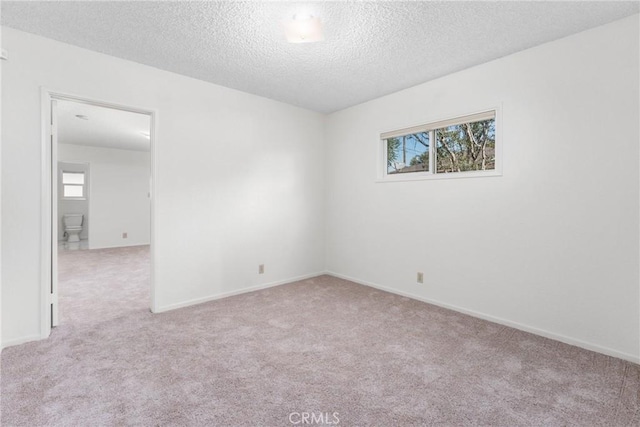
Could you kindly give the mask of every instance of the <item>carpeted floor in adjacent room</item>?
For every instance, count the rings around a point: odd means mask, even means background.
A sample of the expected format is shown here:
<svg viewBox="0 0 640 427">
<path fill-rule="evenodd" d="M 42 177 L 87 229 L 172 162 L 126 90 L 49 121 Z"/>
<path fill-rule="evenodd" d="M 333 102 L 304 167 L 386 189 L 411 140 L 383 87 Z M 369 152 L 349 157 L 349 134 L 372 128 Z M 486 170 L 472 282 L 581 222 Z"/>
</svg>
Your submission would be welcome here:
<svg viewBox="0 0 640 427">
<path fill-rule="evenodd" d="M 61 253 L 60 324 L 48 340 L 7 348 L 2 352 L 2 426 L 72 425 L 77 426 L 141 425 L 156 426 L 282 426 L 291 425 L 290 413 L 336 413 L 341 426 L 466 425 L 535 426 L 635 426 L 640 425 L 640 367 L 633 364 L 332 277 L 324 276 L 156 315 L 149 313 L 148 247 L 138 247 Z"/>
</svg>

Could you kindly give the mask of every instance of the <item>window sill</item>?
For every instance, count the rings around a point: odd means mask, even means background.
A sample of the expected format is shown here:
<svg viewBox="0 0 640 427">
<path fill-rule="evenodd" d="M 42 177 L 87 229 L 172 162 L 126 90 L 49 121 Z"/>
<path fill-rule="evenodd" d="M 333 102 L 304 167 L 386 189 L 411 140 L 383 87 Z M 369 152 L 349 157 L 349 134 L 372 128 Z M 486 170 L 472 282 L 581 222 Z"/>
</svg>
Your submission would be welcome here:
<svg viewBox="0 0 640 427">
<path fill-rule="evenodd" d="M 379 178 L 374 182 L 379 183 L 402 182 L 412 181 L 435 180 L 468 178 L 491 177 L 498 177 L 502 176 L 502 172 L 498 171 L 472 171 L 468 172 L 462 172 L 448 173 L 432 174 L 428 173 L 420 174 L 415 173 L 411 174 L 386 175 L 382 178 Z"/>
</svg>

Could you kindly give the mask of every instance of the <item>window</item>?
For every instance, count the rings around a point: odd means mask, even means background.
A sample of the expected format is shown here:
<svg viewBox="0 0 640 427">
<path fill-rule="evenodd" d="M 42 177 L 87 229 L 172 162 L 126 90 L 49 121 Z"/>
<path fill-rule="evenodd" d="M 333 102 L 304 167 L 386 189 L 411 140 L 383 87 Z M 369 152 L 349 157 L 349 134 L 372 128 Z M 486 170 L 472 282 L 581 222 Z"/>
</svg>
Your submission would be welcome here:
<svg viewBox="0 0 640 427">
<path fill-rule="evenodd" d="M 68 199 L 83 199 L 85 196 L 84 186 L 85 184 L 85 172 L 67 172 L 63 171 L 62 175 L 63 193 L 63 198 Z"/>
<path fill-rule="evenodd" d="M 429 162 L 430 132 L 419 132 L 411 134 L 388 138 L 386 142 L 387 146 L 387 174 L 405 173 L 429 171 Z"/>
<path fill-rule="evenodd" d="M 382 178 L 390 180 L 419 179 L 440 177 L 497 175 L 498 154 L 496 138 L 496 110 L 485 112 L 381 134 L 384 162 Z"/>
</svg>

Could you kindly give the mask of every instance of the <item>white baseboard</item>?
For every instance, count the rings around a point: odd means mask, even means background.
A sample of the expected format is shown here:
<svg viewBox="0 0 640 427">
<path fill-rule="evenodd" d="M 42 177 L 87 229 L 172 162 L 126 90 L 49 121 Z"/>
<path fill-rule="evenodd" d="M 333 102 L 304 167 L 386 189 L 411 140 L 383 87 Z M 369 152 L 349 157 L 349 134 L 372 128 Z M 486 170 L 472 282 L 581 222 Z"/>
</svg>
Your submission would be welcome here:
<svg viewBox="0 0 640 427">
<path fill-rule="evenodd" d="M 585 349 L 632 362 L 640 365 L 640 355 L 633 355 L 605 347 L 537 328 L 472 310 L 467 309 L 438 301 L 373 283 L 365 281 L 330 271 L 326 271 L 325 274 L 384 291 L 424 302 L 482 319 L 507 326 L 547 338 Z"/>
<path fill-rule="evenodd" d="M 555 333 L 494 316 L 460 307 L 417 295 L 358 279 L 331 271 L 324 271 L 258 285 L 237 290 L 190 300 L 161 307 L 155 312 L 160 313 L 246 293 L 320 276 L 325 274 L 394 294 L 406 297 L 458 312 L 534 334 L 599 353 L 640 364 L 640 356 L 630 354 Z M 1 349 L 42 339 L 41 335 L 30 335 L 10 340 L 2 343 Z"/>
<path fill-rule="evenodd" d="M 130 244 L 121 244 L 110 246 L 99 246 L 95 247 L 90 244 L 88 249 L 92 250 L 107 249 L 123 248 L 127 247 L 144 246 L 148 246 L 151 244 L 147 242 L 134 242 Z"/>
<path fill-rule="evenodd" d="M 199 304 L 220 299 L 251 292 L 282 285 L 319 276 L 325 274 L 325 272 L 317 272 L 319 273 L 314 273 L 273 282 L 262 284 L 241 289 L 189 300 L 182 302 L 159 307 L 154 313 L 160 313 Z"/>
<path fill-rule="evenodd" d="M 30 335 L 6 341 L 7 342 L 2 342 L 2 349 L 9 347 L 18 345 L 42 339 L 42 337 L 38 334 L 34 334 L 36 335 Z"/>
</svg>

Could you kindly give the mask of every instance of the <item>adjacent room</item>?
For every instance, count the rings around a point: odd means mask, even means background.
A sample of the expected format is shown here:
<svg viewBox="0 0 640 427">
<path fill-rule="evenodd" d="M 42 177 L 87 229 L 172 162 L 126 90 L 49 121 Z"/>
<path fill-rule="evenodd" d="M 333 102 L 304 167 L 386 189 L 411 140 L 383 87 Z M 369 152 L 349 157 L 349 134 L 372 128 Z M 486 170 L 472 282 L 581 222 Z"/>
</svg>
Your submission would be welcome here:
<svg viewBox="0 0 640 427">
<path fill-rule="evenodd" d="M 236 426 L 331 425 L 360 426 L 537 426 L 640 426 L 640 6 L 635 1 L 585 2 L 304 2 L 150 1 L 90 2 L 2 1 L 1 6 L 1 87 L 0 421 L 3 426 L 132 425 Z"/>
<path fill-rule="evenodd" d="M 150 151 L 150 131 L 151 117 L 145 114 L 69 100 L 52 100 L 54 120 L 54 139 L 56 150 L 52 152 L 52 169 L 56 170 L 57 196 L 51 198 L 55 219 L 51 232 L 57 245 L 52 245 L 53 287 L 57 297 L 52 302 L 53 326 L 69 323 L 76 327 L 97 324 L 121 317 L 132 311 L 148 310 L 150 298 L 150 182 L 151 174 Z"/>
</svg>

